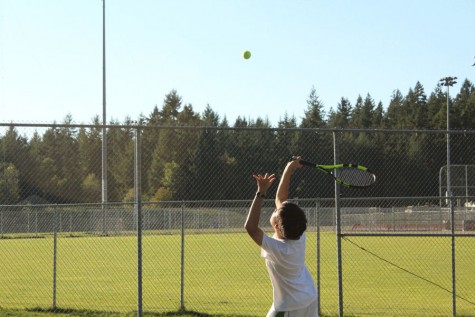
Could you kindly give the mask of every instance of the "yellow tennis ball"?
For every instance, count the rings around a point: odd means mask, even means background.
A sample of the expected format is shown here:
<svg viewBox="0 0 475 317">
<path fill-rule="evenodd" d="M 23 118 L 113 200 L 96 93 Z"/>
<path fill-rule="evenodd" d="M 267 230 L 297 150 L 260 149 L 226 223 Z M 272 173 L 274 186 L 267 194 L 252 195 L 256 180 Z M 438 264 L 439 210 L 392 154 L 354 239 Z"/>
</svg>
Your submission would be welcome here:
<svg viewBox="0 0 475 317">
<path fill-rule="evenodd" d="M 251 52 L 247 50 L 243 52 L 243 58 L 245 59 L 249 59 L 251 56 Z"/>
</svg>

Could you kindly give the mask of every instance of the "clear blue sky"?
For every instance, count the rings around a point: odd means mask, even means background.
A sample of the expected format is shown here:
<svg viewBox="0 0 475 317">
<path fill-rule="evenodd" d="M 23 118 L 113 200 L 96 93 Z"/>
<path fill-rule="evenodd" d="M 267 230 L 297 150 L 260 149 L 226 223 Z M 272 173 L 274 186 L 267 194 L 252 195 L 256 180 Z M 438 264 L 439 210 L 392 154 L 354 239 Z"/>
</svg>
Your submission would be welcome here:
<svg viewBox="0 0 475 317">
<path fill-rule="evenodd" d="M 358 95 L 364 97 L 369 93 L 376 102 L 382 101 L 386 108 L 394 90 L 399 89 L 405 95 L 419 80 L 428 94 L 433 91 L 441 77 L 458 76 L 460 81 L 453 89 L 457 92 L 464 78 L 475 82 L 475 17 L 475 0 L 400 0 L 396 1 L 366 0 L 355 1 L 299 0 L 106 0 L 106 18 L 107 122 L 112 119 L 122 122 L 128 116 L 136 120 L 140 114 L 148 116 L 157 104 L 160 108 L 166 94 L 175 88 L 185 104 L 191 104 L 196 112 L 202 113 L 208 104 L 222 119 L 225 115 L 231 125 L 238 116 L 254 119 L 267 117 L 274 126 L 286 113 L 300 121 L 307 107 L 306 101 L 313 86 L 328 113 L 344 96 L 354 105 Z M 0 0 L 0 122 L 44 123 L 61 122 L 70 113 L 76 123 L 90 123 L 94 116 L 102 116 L 102 0 Z M 243 50 L 250 50 L 253 56 L 248 61 L 242 58 Z"/>
</svg>

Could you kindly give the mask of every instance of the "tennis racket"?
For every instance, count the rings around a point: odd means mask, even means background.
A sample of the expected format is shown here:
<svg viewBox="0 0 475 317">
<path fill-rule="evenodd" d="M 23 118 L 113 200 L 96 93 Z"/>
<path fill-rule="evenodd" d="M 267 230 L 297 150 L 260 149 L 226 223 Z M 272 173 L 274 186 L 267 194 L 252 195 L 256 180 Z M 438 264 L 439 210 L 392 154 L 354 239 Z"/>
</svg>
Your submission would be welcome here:
<svg viewBox="0 0 475 317">
<path fill-rule="evenodd" d="M 345 163 L 333 165 L 321 165 L 304 160 L 300 160 L 300 164 L 306 166 L 312 167 L 329 175 L 333 177 L 335 181 L 346 187 L 360 188 L 364 188 L 368 187 L 372 185 L 376 182 L 376 175 L 372 173 L 369 169 L 363 166 L 356 164 L 349 163 Z M 335 170 L 338 170 L 338 178 L 335 174 Z"/>
</svg>

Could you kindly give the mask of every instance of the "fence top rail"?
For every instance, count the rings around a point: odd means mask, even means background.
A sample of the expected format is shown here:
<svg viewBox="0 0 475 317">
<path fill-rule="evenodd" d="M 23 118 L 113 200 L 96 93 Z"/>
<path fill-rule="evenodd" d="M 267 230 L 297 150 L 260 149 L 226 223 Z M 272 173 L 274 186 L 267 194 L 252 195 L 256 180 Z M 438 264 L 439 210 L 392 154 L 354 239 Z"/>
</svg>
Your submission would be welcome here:
<svg viewBox="0 0 475 317">
<path fill-rule="evenodd" d="M 64 207 L 93 206 L 97 207 L 118 206 L 134 206 L 135 202 L 109 202 L 107 203 L 76 203 L 54 204 L 41 204 L 9 205 L 0 205 L 0 208 L 17 208 L 40 207 L 44 208 L 51 207 Z M 142 201 L 141 205 L 158 205 L 173 204 L 177 205 L 190 204 L 207 204 L 211 203 L 216 204 L 225 204 L 234 203 L 247 204 L 251 202 L 251 200 L 184 200 L 180 201 Z M 360 197 L 340 198 L 341 201 L 372 201 L 377 200 L 382 201 L 405 200 L 433 200 L 448 199 L 444 196 L 416 196 L 414 197 Z M 295 198 L 289 199 L 289 201 L 304 202 L 333 202 L 335 198 L 321 198 L 316 197 L 312 198 Z M 475 196 L 452 196 L 452 199 L 475 199 Z"/>
<path fill-rule="evenodd" d="M 69 124 L 47 123 L 34 123 L 0 122 L 0 127 L 21 127 L 44 128 L 113 128 L 136 129 L 142 130 L 145 129 L 154 129 L 158 128 L 163 129 L 186 129 L 209 130 L 227 130 L 262 131 L 298 131 L 321 132 L 349 132 L 392 133 L 414 133 L 445 134 L 449 133 L 452 134 L 475 135 L 475 130 L 433 130 L 411 129 L 386 129 L 378 128 L 374 129 L 356 128 L 291 128 L 263 127 L 239 127 L 241 128 L 229 127 L 203 126 L 181 126 L 159 125 L 143 125 L 139 124 L 119 125 L 108 124 L 104 125 L 88 124 L 79 124 L 73 123 Z"/>
</svg>

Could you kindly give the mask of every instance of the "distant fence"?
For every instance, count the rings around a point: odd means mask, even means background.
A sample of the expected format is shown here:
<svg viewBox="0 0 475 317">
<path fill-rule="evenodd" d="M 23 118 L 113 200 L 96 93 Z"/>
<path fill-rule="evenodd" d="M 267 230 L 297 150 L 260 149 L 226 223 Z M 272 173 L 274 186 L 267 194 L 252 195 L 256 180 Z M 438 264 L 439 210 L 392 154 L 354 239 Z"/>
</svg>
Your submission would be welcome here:
<svg viewBox="0 0 475 317">
<path fill-rule="evenodd" d="M 136 211 L 133 204 L 108 204 L 105 214 L 101 204 L 47 205 L 34 206 L 30 205 L 0 205 L 0 238 L 47 236 L 56 233 L 81 236 L 86 235 L 135 235 L 137 230 Z M 180 230 L 220 229 L 224 233 L 227 229 L 231 232 L 241 231 L 243 226 L 243 210 L 246 211 L 248 201 L 184 201 L 182 202 L 144 203 L 142 211 L 142 230 L 150 233 L 160 234 L 175 233 Z M 341 207 L 341 226 L 345 231 L 368 232 L 445 232 L 451 230 L 450 217 L 450 209 L 445 207 L 431 206 L 409 206 L 405 207 Z M 475 207 L 454 207 L 455 219 L 454 227 L 456 232 L 475 232 Z M 319 221 L 320 228 L 329 227 L 332 231 L 335 225 L 334 207 L 319 208 L 319 212 L 324 215 Z M 315 206 L 326 200 L 314 199 L 306 199 L 299 202 L 311 207 L 305 208 L 309 223 L 315 224 Z M 271 215 L 263 214 L 263 219 L 268 219 Z"/>
</svg>

